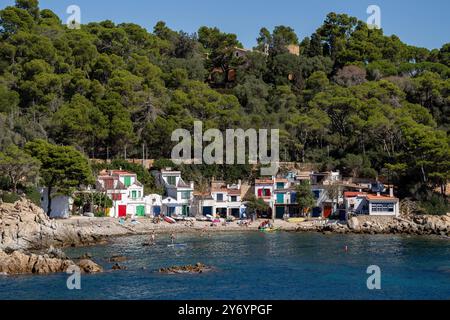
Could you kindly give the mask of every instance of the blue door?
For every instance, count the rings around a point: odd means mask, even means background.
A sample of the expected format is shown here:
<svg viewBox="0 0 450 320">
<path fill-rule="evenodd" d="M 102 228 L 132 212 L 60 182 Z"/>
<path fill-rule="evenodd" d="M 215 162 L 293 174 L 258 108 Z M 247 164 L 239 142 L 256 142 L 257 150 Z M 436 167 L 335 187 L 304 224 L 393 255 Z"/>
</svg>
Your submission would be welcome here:
<svg viewBox="0 0 450 320">
<path fill-rule="evenodd" d="M 293 192 L 292 194 L 291 192 L 291 203 L 293 204 L 297 203 L 297 193 Z"/>
<path fill-rule="evenodd" d="M 317 218 L 320 217 L 321 217 L 322 213 L 322 209 L 319 207 L 315 207 L 317 208 L 313 208 L 312 216 Z"/>
<path fill-rule="evenodd" d="M 170 217 L 175 214 L 176 207 L 175 209 L 175 207 L 168 207 L 168 214 L 166 214 Z"/>
<path fill-rule="evenodd" d="M 161 207 L 159 206 L 154 206 L 153 209 L 153 214 L 155 217 L 160 216 L 161 212 Z"/>
<path fill-rule="evenodd" d="M 204 216 L 208 215 L 212 215 L 213 209 L 212 207 L 203 207 L 203 214 Z"/>
</svg>

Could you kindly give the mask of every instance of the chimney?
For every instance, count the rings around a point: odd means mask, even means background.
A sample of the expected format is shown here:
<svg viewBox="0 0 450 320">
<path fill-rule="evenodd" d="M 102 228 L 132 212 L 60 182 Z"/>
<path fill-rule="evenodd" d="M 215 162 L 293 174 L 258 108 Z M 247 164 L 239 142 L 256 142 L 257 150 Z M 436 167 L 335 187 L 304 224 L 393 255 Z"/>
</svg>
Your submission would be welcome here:
<svg viewBox="0 0 450 320">
<path fill-rule="evenodd" d="M 192 180 L 190 183 L 190 188 L 193 189 L 194 189 L 194 183 Z"/>
<path fill-rule="evenodd" d="M 381 195 L 381 193 L 379 192 L 377 192 L 377 196 L 380 197 Z"/>
<path fill-rule="evenodd" d="M 390 197 L 393 198 L 394 196 L 394 188 L 392 187 L 390 187 L 389 191 L 390 189 Z"/>
</svg>

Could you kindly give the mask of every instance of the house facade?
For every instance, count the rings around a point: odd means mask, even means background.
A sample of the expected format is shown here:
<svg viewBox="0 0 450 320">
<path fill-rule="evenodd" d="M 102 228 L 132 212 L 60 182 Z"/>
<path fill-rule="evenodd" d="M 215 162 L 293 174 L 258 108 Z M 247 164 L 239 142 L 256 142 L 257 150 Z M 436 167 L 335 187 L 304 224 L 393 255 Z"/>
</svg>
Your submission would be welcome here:
<svg viewBox="0 0 450 320">
<path fill-rule="evenodd" d="M 211 184 L 211 197 L 213 201 L 213 208 L 212 212 L 214 212 L 216 217 L 227 218 L 231 216 L 237 218 L 241 218 L 243 204 L 242 201 L 242 197 L 241 180 L 236 184 L 227 184 L 221 181 L 217 181 L 213 180 Z"/>
<path fill-rule="evenodd" d="M 69 218 L 73 208 L 74 201 L 72 197 L 65 195 L 51 195 L 51 209 L 50 218 L 55 219 L 65 219 Z M 41 197 L 41 207 L 48 216 L 48 205 L 49 201 L 48 196 L 48 188 L 40 188 L 39 190 Z"/>
<path fill-rule="evenodd" d="M 384 216 L 393 216 L 398 217 L 400 214 L 400 200 L 393 195 L 393 189 L 391 189 L 389 195 L 381 195 L 380 193 L 374 194 L 370 194 L 362 192 L 344 192 L 344 202 L 347 213 L 357 215 Z"/>
<path fill-rule="evenodd" d="M 283 219 L 286 217 L 298 217 L 301 213 L 297 204 L 297 193 L 295 189 L 296 184 L 293 179 L 289 179 L 289 177 L 285 178 L 276 178 L 274 181 L 274 213 L 276 219 Z"/>
<path fill-rule="evenodd" d="M 103 192 L 113 201 L 113 207 L 111 208 L 109 213 L 111 217 L 125 217 L 128 215 L 140 217 L 143 217 L 150 214 L 151 208 L 144 194 L 144 187 L 137 179 L 137 174 L 120 170 L 111 170 L 109 171 L 103 171 L 97 178 L 96 188 L 98 192 Z"/>
<path fill-rule="evenodd" d="M 342 195 L 343 191 L 342 182 L 342 178 L 339 171 L 332 171 L 328 172 L 315 172 L 311 173 L 311 186 L 316 202 L 316 206 L 312 210 L 312 217 L 318 217 L 329 218 L 333 214 L 337 212 L 339 204 L 342 204 L 344 200 Z"/>
<path fill-rule="evenodd" d="M 175 216 L 184 216 L 186 217 L 191 216 L 191 208 L 193 204 L 194 196 L 194 185 L 193 181 L 188 184 L 182 179 L 180 171 L 175 171 L 170 168 L 167 168 L 157 173 L 157 180 L 159 184 L 164 187 L 166 196 L 162 201 L 162 213 L 170 217 Z"/>
<path fill-rule="evenodd" d="M 301 172 L 298 174 L 294 172 L 289 172 L 283 177 L 274 177 L 270 179 L 259 179 L 255 180 L 255 198 L 264 200 L 270 207 L 270 212 L 264 215 L 269 216 L 273 213 L 276 219 L 281 219 L 302 216 L 306 214 L 299 209 L 296 188 L 302 182 L 307 181 L 311 186 L 311 190 L 314 195 L 316 201 L 315 205 L 311 210 L 312 217 L 323 217 L 328 218 L 337 210 L 338 206 L 343 200 L 341 187 L 339 187 L 340 177 L 339 172 L 314 173 L 315 172 Z"/>
</svg>

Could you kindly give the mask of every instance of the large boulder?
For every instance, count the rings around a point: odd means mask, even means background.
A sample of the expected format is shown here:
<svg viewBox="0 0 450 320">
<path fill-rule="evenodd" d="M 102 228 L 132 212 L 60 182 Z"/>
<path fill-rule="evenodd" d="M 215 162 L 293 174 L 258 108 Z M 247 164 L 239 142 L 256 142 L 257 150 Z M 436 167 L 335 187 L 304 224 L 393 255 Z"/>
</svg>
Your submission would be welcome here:
<svg viewBox="0 0 450 320">
<path fill-rule="evenodd" d="M 353 231 L 359 231 L 361 230 L 361 226 L 359 222 L 358 218 L 354 217 L 348 220 L 348 228 Z"/>
<path fill-rule="evenodd" d="M 44 274 L 61 272 L 65 272 L 69 267 L 74 265 L 73 261 L 64 259 L 52 258 L 46 255 L 27 254 L 19 251 L 15 251 L 11 253 L 7 253 L 3 251 L 0 251 L 0 273 L 13 275 L 20 274 Z"/>
<path fill-rule="evenodd" d="M 103 272 L 103 268 L 97 264 L 93 262 L 94 261 L 87 259 L 85 259 L 78 262 L 78 266 L 79 266 L 82 272 L 87 273 L 96 273 Z"/>
<path fill-rule="evenodd" d="M 60 221 L 52 220 L 47 216 L 43 210 L 28 200 L 22 199 L 13 204 L 4 203 L 0 204 L 0 250 L 4 250 L 7 248 L 14 250 L 27 250 L 34 249 L 39 250 L 48 248 L 52 245 L 56 247 L 86 245 L 96 243 L 102 240 L 102 234 L 103 230 L 102 226 L 98 227 L 94 222 L 88 225 L 80 225 L 76 221 L 64 220 Z M 97 228 L 93 228 L 94 224 Z"/>
</svg>

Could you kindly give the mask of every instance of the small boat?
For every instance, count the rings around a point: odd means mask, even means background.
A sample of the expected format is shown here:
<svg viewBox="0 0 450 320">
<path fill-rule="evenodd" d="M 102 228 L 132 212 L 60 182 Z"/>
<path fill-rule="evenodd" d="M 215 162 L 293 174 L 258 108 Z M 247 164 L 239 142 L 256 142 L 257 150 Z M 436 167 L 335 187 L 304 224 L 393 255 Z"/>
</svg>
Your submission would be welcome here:
<svg viewBox="0 0 450 320">
<path fill-rule="evenodd" d="M 175 224 L 176 222 L 176 220 L 170 217 L 164 216 L 164 221 L 168 222 L 166 223 Z"/>
<path fill-rule="evenodd" d="M 211 215 L 206 215 L 206 218 L 210 221 L 214 221 L 215 218 Z"/>
<path fill-rule="evenodd" d="M 280 230 L 280 228 L 264 228 L 259 230 L 262 232 L 267 233 L 272 233 L 276 232 Z"/>
<path fill-rule="evenodd" d="M 187 244 L 169 244 L 168 247 L 175 248 L 183 248 L 187 247 Z"/>
</svg>

